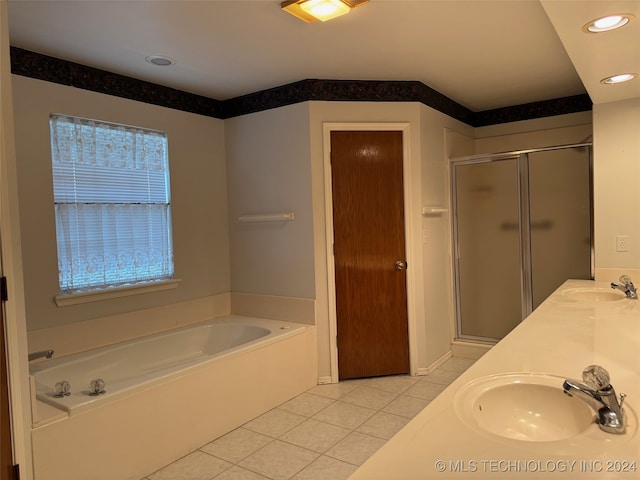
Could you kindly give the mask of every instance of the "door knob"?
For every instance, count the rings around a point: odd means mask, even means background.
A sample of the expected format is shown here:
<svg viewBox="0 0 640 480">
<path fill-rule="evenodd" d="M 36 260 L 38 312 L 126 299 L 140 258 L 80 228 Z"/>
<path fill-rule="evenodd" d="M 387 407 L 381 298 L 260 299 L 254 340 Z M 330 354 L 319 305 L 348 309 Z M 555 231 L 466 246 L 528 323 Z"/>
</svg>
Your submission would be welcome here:
<svg viewBox="0 0 640 480">
<path fill-rule="evenodd" d="M 394 265 L 395 270 L 406 270 L 407 268 L 407 262 L 398 260 L 400 261 L 396 261 Z"/>
</svg>

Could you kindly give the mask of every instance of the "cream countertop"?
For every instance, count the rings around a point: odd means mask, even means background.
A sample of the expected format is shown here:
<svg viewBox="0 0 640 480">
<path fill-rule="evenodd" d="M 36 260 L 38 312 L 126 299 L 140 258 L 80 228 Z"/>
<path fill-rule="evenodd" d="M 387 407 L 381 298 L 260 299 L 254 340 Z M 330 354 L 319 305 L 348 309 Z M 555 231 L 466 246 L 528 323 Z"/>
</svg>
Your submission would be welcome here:
<svg viewBox="0 0 640 480">
<path fill-rule="evenodd" d="M 637 416 L 640 411 L 640 300 L 623 299 L 606 302 L 577 301 L 568 295 L 571 289 L 595 287 L 609 289 L 608 283 L 572 279 L 565 283 L 516 328 L 455 381 L 354 473 L 349 480 L 504 479 L 576 478 L 585 479 L 640 479 L 640 436 L 637 432 Z M 559 376 L 558 388 L 562 387 L 562 378 L 581 379 L 582 369 L 591 364 L 601 365 L 610 372 L 612 384 L 618 393 L 626 393 L 625 407 L 628 426 L 625 435 L 615 435 L 602 432 L 595 423 L 577 437 L 556 442 L 536 442 L 507 439 L 474 429 L 460 418 L 454 408 L 456 397 L 463 386 L 481 377 L 512 372 L 544 373 Z"/>
</svg>

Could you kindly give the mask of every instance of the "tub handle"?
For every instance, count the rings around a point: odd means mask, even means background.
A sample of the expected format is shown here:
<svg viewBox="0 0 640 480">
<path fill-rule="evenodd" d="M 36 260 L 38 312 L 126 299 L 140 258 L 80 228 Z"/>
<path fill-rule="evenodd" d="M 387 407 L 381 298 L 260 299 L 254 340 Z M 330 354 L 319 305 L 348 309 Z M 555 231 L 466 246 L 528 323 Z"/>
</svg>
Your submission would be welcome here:
<svg viewBox="0 0 640 480">
<path fill-rule="evenodd" d="M 104 380 L 103 380 L 99 378 L 91 381 L 89 385 L 89 390 L 88 395 L 93 396 L 101 395 L 105 393 L 106 393 Z"/>
<path fill-rule="evenodd" d="M 71 394 L 71 387 L 69 382 L 65 380 L 61 380 L 55 384 L 54 389 L 53 396 L 57 398 L 62 398 Z"/>
</svg>

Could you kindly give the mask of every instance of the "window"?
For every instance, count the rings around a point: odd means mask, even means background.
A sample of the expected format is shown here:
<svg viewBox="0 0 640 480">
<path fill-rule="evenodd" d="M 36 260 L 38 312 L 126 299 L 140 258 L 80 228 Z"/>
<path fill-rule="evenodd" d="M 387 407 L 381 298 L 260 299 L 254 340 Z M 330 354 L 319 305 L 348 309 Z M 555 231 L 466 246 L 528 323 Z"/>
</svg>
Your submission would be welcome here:
<svg viewBox="0 0 640 480">
<path fill-rule="evenodd" d="M 167 143 L 167 135 L 162 132 L 63 115 L 52 114 L 50 118 L 51 145 L 60 293 L 64 295 L 97 291 L 118 287 L 125 287 L 172 279 L 174 274 L 171 228 L 171 214 Z"/>
</svg>

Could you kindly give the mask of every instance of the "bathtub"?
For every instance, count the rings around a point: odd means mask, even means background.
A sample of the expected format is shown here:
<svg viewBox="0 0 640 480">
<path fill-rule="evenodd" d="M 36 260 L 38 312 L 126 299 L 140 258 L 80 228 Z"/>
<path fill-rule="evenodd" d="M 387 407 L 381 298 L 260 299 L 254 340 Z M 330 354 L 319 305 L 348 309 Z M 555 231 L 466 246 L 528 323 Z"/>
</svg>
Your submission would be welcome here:
<svg viewBox="0 0 640 480">
<path fill-rule="evenodd" d="M 212 321 L 89 351 L 33 364 L 30 369 L 37 404 L 61 413 L 49 421 L 39 422 L 32 430 L 35 480 L 137 480 L 301 393 L 317 383 L 316 331 L 313 325 L 230 315 Z M 58 398 L 53 395 L 55 384 L 63 380 L 70 382 L 71 394 Z M 89 382 L 101 378 L 105 385 L 103 394 L 88 396 Z"/>
<path fill-rule="evenodd" d="M 272 320 L 230 315 L 206 323 L 180 329 L 39 363 L 32 366 L 30 372 L 35 381 L 37 399 L 66 411 L 71 415 L 76 414 L 99 403 L 114 400 L 120 395 L 129 394 L 157 383 L 168 381 L 174 376 L 182 374 L 189 369 L 206 367 L 208 363 L 226 356 L 242 354 L 255 346 L 261 347 L 291 335 L 299 334 L 308 326 Z M 66 381 L 70 386 L 69 394 L 61 397 L 54 395 L 56 383 Z M 100 379 L 104 384 L 103 393 L 96 394 L 90 390 L 90 382 Z"/>
</svg>

